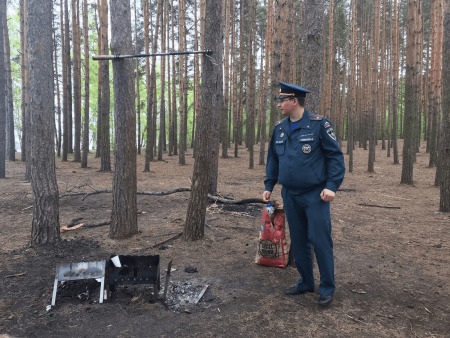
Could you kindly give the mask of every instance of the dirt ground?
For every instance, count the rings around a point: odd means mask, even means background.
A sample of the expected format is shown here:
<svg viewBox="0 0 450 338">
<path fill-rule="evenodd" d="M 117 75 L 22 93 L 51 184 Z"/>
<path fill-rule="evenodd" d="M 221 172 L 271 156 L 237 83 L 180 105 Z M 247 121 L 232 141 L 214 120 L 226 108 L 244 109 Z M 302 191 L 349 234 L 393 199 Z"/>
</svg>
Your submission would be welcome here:
<svg viewBox="0 0 450 338">
<path fill-rule="evenodd" d="M 450 215 L 438 212 L 439 189 L 434 186 L 435 169 L 428 168 L 428 156 L 422 143 L 414 171 L 415 187 L 400 185 L 401 165 L 393 165 L 393 158 L 387 158 L 379 143 L 377 147 L 376 174 L 367 173 L 367 151 L 356 148 L 354 173 L 348 173 L 332 206 L 332 214 L 336 279 L 337 287 L 333 304 L 327 309 L 320 309 L 316 304 L 319 293 L 290 297 L 284 295 L 284 289 L 294 285 L 299 277 L 295 268 L 271 268 L 254 264 L 262 205 L 252 205 L 209 209 L 204 239 L 196 242 L 185 242 L 178 238 L 167 244 L 173 245 L 166 250 L 159 250 L 158 244 L 182 231 L 189 191 L 165 196 L 138 196 L 140 234 L 132 238 L 120 241 L 108 239 L 108 226 L 79 229 L 62 233 L 63 242 L 53 247 L 28 248 L 32 216 L 30 183 L 23 181 L 24 163 L 7 163 L 7 179 L 0 181 L 0 333 L 18 337 L 311 337 L 450 337 Z M 118 287 L 115 295 L 102 304 L 98 304 L 99 284 L 93 280 L 67 283 L 58 293 L 55 310 L 47 312 L 45 307 L 50 304 L 56 264 L 60 262 L 94 261 L 109 258 L 111 254 L 161 255 L 161 274 L 171 258 L 173 262 L 172 282 L 182 284 L 187 281 L 195 285 L 208 285 L 209 301 L 204 299 L 195 306 L 174 311 L 166 308 L 160 303 L 150 303 L 151 293 L 149 286 Z M 261 198 L 266 167 L 257 165 L 254 170 L 248 170 L 248 152 L 240 146 L 238 158 L 220 159 L 218 189 L 222 195 L 237 198 Z M 185 166 L 178 166 L 178 157 L 164 156 L 164 161 L 151 163 L 151 173 L 143 173 L 144 157 L 138 155 L 138 190 L 161 191 L 179 187 L 189 187 L 193 167 L 192 150 L 187 153 Z M 100 161 L 90 156 L 88 169 L 81 169 L 79 163 L 57 161 L 57 176 L 60 193 L 112 188 L 112 173 L 99 173 Z M 60 203 L 60 226 L 69 224 L 73 219 L 82 217 L 85 223 L 109 220 L 112 202 L 111 194 L 97 194 L 82 200 L 82 196 L 61 198 Z M 197 267 L 198 273 L 185 273 L 187 266 Z M 276 186 L 273 197 L 280 199 L 280 186 Z M 393 208 L 368 207 L 361 204 L 397 207 Z M 320 277 L 315 265 L 316 286 Z M 253 229 L 237 229 L 229 226 Z"/>
</svg>

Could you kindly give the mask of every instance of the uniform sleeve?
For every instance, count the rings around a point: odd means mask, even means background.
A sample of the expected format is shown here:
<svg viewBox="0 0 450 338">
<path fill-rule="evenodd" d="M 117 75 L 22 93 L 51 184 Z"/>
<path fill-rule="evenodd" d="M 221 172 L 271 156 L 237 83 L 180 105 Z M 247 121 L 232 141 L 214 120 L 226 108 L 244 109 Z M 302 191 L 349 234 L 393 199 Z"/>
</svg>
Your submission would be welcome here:
<svg viewBox="0 0 450 338">
<path fill-rule="evenodd" d="M 321 145 L 325 155 L 326 159 L 325 161 L 327 166 L 328 177 L 325 188 L 334 192 L 336 192 L 343 181 L 345 173 L 345 167 L 344 156 L 342 152 L 339 147 L 333 127 L 329 121 L 324 118 L 321 122 L 320 131 L 319 133 L 321 141 Z"/>
<path fill-rule="evenodd" d="M 266 170 L 266 178 L 264 181 L 265 187 L 265 191 L 270 191 L 271 193 L 273 189 L 278 180 L 279 162 L 278 156 L 275 150 L 275 136 L 273 133 L 269 146 L 267 159 Z"/>
</svg>

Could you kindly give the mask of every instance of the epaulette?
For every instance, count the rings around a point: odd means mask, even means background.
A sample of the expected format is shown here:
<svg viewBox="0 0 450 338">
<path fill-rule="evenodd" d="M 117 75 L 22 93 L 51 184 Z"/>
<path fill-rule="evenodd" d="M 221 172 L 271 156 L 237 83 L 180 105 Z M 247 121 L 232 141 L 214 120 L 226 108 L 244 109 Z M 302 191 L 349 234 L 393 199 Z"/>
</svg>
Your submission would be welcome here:
<svg viewBox="0 0 450 338">
<path fill-rule="evenodd" d="M 320 121 L 324 118 L 323 117 L 318 115 L 312 114 L 310 114 L 310 120 L 313 121 Z"/>
<path fill-rule="evenodd" d="M 287 118 L 283 118 L 285 119 L 280 120 L 275 123 L 275 127 L 281 124 L 282 124 L 282 122 Z"/>
</svg>

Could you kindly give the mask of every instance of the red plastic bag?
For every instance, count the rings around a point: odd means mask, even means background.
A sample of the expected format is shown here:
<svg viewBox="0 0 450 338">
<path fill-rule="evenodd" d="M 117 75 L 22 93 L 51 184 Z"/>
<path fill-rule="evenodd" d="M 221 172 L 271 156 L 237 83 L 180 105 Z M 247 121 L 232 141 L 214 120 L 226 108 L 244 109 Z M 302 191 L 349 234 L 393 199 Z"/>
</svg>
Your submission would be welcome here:
<svg viewBox="0 0 450 338">
<path fill-rule="evenodd" d="M 273 214 L 270 214 L 270 208 L 264 207 L 262 214 L 261 221 L 260 233 L 255 261 L 256 264 L 267 265 L 267 266 L 280 267 L 284 268 L 288 264 L 289 258 L 290 242 L 286 240 L 285 223 L 285 213 L 282 205 L 275 203 Z"/>
</svg>

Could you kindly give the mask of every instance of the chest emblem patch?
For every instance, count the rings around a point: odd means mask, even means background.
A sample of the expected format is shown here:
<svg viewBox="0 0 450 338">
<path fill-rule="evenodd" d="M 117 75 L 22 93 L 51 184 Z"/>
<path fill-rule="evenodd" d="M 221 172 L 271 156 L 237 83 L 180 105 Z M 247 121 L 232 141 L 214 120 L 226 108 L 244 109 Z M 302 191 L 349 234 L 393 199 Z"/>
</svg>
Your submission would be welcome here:
<svg viewBox="0 0 450 338">
<path fill-rule="evenodd" d="M 284 133 L 282 133 L 281 132 L 280 137 L 284 137 Z"/>
<path fill-rule="evenodd" d="M 311 151 L 311 146 L 308 144 L 304 144 L 302 147 L 302 151 L 305 153 L 310 153 Z"/>
<path fill-rule="evenodd" d="M 334 132 L 333 128 L 331 128 L 327 130 L 327 133 L 330 138 L 332 138 L 335 142 L 336 140 L 336 136 Z"/>
</svg>

